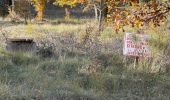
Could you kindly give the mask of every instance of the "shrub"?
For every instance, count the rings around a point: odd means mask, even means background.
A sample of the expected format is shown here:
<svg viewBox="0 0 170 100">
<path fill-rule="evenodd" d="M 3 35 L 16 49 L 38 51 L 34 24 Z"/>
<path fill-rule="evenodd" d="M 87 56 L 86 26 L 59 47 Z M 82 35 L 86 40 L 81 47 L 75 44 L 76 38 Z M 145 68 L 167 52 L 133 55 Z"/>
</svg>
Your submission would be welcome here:
<svg viewBox="0 0 170 100">
<path fill-rule="evenodd" d="M 0 83 L 0 99 L 3 100 L 11 99 L 11 95 L 12 97 L 11 92 L 9 85 L 5 84 L 1 82 Z"/>
<path fill-rule="evenodd" d="M 14 53 L 13 53 L 11 57 L 12 61 L 15 65 L 23 65 L 34 64 L 38 63 L 39 57 L 34 55 L 33 53 L 29 53 L 28 51 L 28 53 L 20 52 L 16 52 Z"/>
<path fill-rule="evenodd" d="M 54 51 L 52 47 L 45 47 L 47 48 L 42 47 L 38 49 L 36 53 L 41 56 L 45 58 L 53 57 L 54 55 Z"/>
</svg>

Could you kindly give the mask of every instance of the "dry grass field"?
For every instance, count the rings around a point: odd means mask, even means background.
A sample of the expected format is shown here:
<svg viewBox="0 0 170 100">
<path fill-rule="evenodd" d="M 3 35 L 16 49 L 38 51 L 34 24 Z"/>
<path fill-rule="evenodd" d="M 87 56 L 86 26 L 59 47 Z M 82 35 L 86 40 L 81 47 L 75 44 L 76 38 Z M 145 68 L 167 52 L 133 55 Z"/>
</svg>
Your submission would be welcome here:
<svg viewBox="0 0 170 100">
<path fill-rule="evenodd" d="M 95 25 L 92 19 L 70 19 L 68 22 L 60 19 L 52 20 L 46 23 L 28 23 L 28 25 L 20 23 L 11 23 L 7 20 L 0 19 L 0 27 L 2 28 L 0 32 L 0 42 L 1 40 L 0 49 L 0 100 L 169 100 L 170 98 L 170 37 L 170 19 L 166 24 L 159 28 L 151 28 L 145 31 L 152 36 L 151 46 L 153 47 L 154 57 L 147 60 L 140 60 L 138 65 L 134 66 L 135 62 L 133 57 L 126 57 L 122 55 L 123 37 L 123 33 L 115 34 L 111 27 L 105 27 L 101 35 L 96 40 L 94 35 Z M 8 52 L 5 48 L 5 38 L 33 38 L 37 44 L 37 48 L 36 52 Z M 126 30 L 130 32 L 134 30 L 127 27 Z"/>
</svg>

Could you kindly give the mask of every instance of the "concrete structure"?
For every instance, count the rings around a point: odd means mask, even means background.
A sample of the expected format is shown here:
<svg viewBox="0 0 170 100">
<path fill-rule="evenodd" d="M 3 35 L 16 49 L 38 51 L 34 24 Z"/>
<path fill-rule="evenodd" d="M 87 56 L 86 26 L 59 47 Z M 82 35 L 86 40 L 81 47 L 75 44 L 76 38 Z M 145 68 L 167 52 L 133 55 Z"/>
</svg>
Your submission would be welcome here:
<svg viewBox="0 0 170 100">
<path fill-rule="evenodd" d="M 17 51 L 30 52 L 34 52 L 36 49 L 36 43 L 32 40 L 34 39 L 22 39 L 24 38 L 21 39 L 17 38 L 19 39 L 14 38 L 10 39 L 8 38 L 6 43 L 6 47 L 7 51 L 13 52 Z"/>
</svg>

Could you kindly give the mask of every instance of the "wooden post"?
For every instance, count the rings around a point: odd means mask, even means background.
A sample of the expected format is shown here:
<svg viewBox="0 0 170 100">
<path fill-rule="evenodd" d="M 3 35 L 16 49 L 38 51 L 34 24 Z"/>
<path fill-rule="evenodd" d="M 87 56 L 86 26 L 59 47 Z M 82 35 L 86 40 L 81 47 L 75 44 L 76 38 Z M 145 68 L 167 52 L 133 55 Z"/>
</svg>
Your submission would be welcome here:
<svg viewBox="0 0 170 100">
<path fill-rule="evenodd" d="M 136 59 L 136 65 L 138 65 L 139 61 L 139 57 L 134 58 Z"/>
<path fill-rule="evenodd" d="M 135 70 L 136 68 L 139 64 L 139 57 L 135 57 L 134 66 Z"/>
</svg>

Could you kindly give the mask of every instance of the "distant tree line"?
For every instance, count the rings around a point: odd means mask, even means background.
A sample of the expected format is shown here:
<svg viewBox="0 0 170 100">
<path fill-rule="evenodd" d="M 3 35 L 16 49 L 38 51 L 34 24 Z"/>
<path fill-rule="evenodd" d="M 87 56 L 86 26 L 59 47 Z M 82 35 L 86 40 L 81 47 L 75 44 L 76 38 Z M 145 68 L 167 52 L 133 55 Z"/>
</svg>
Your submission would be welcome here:
<svg viewBox="0 0 170 100">
<path fill-rule="evenodd" d="M 124 31 L 123 27 L 127 25 L 131 25 L 133 27 L 142 27 L 148 25 L 149 25 L 149 23 L 153 24 L 155 26 L 160 26 L 166 19 L 170 12 L 170 1 L 168 0 L 1 0 L 1 4 L 2 8 L 6 9 L 6 7 L 9 7 L 14 12 L 18 15 L 22 17 L 26 20 L 31 13 L 30 10 L 31 6 L 33 6 L 36 12 L 35 20 L 42 21 L 44 16 L 44 11 L 46 3 L 49 2 L 53 4 L 58 6 L 65 7 L 65 19 L 69 19 L 70 15 L 70 9 L 74 7 L 79 4 L 82 4 L 84 7 L 84 11 L 88 11 L 90 9 L 94 9 L 96 22 L 98 23 L 98 28 L 100 32 L 102 22 L 105 21 L 112 23 L 113 27 L 116 31 L 117 32 L 122 29 Z M 7 3 L 6 4 L 6 5 L 3 4 Z"/>
</svg>

